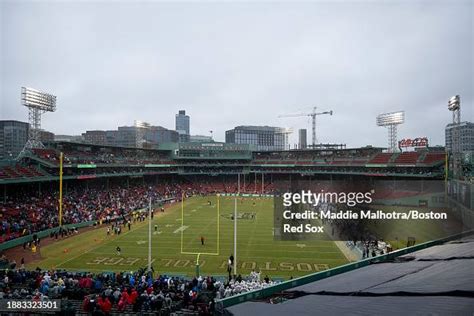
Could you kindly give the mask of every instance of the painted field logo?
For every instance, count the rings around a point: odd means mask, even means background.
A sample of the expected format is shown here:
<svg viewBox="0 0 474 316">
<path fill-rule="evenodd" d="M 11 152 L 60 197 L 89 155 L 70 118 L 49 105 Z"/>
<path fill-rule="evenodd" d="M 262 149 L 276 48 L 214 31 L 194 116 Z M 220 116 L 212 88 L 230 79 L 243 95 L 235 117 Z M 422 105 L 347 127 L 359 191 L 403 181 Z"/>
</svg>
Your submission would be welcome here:
<svg viewBox="0 0 474 316">
<path fill-rule="evenodd" d="M 304 262 L 300 263 L 290 262 L 281 262 L 277 263 L 268 261 L 267 262 L 241 261 L 238 265 L 241 270 L 260 270 L 264 272 L 273 271 L 286 271 L 288 272 L 292 271 L 303 272 L 316 272 L 323 271 L 329 269 L 329 264 L 321 264 Z M 220 266 L 220 269 L 225 269 L 227 265 L 227 261 L 223 261 Z"/>
</svg>

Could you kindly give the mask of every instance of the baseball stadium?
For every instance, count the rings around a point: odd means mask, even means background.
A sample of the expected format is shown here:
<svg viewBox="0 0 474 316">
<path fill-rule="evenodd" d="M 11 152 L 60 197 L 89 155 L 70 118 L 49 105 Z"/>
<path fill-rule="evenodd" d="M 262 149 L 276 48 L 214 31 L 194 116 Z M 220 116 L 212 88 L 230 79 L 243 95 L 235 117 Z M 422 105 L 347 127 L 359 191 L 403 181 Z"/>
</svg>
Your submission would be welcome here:
<svg viewBox="0 0 474 316">
<path fill-rule="evenodd" d="M 217 1 L 122 0 L 118 1 L 82 0 L 0 0 L 0 316 L 254 316 L 381 315 L 385 316 L 474 315 L 474 63 L 474 1 L 459 0 Z"/>
</svg>

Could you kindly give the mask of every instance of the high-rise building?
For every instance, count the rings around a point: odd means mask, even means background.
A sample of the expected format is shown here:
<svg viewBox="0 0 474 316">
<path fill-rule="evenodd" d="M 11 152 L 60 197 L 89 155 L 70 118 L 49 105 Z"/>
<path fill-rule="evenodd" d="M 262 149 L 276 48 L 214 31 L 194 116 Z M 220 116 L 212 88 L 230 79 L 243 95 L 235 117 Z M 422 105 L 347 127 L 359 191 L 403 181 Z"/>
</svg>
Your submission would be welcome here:
<svg viewBox="0 0 474 316">
<path fill-rule="evenodd" d="M 199 135 L 191 135 L 189 138 L 189 142 L 196 142 L 200 143 L 209 142 L 214 142 L 212 136 Z"/>
<path fill-rule="evenodd" d="M 40 130 L 38 134 L 39 134 L 39 140 L 44 143 L 49 142 L 55 141 L 54 140 L 55 136 L 54 133 L 44 130 Z"/>
<path fill-rule="evenodd" d="M 238 126 L 233 129 L 226 131 L 226 143 L 243 144 L 248 144 L 255 145 L 257 150 L 263 151 L 282 150 L 288 149 L 288 136 L 291 132 L 291 130 L 286 128 L 265 126 Z"/>
<path fill-rule="evenodd" d="M 159 126 L 152 126 L 146 130 L 144 135 L 144 139 L 150 149 L 158 146 L 158 144 L 165 143 L 175 143 L 179 142 L 179 133 L 173 130 L 169 130 L 163 127 Z"/>
<path fill-rule="evenodd" d="M 100 130 L 90 130 L 82 134 L 83 137 L 85 142 L 88 143 L 98 145 L 105 145 L 107 144 L 106 131 Z"/>
<path fill-rule="evenodd" d="M 2 120 L 0 123 L 0 160 L 5 159 L 15 159 L 22 150 L 26 143 L 28 139 L 29 125 L 28 123 L 14 120 Z"/>
<path fill-rule="evenodd" d="M 179 133 L 180 137 L 180 142 L 187 142 L 189 141 L 190 129 L 190 117 L 186 114 L 185 110 L 180 110 L 177 115 L 176 113 L 175 124 L 175 130 Z"/>
<path fill-rule="evenodd" d="M 445 146 L 447 151 L 450 152 L 452 151 L 453 141 L 453 130 L 457 129 L 459 140 L 459 148 L 460 152 L 470 152 L 474 151 L 474 123 L 470 122 L 462 122 L 458 125 L 452 124 L 448 124 L 445 129 Z"/>
<path fill-rule="evenodd" d="M 137 128 L 134 126 L 122 126 L 115 130 L 107 131 L 106 138 L 107 136 L 107 143 L 108 145 L 124 147 L 138 147 L 137 138 Z"/>
<path fill-rule="evenodd" d="M 83 134 L 84 135 L 85 133 L 81 134 L 83 135 L 54 135 L 54 141 L 59 142 L 73 142 L 80 143 L 85 142 Z"/>
<path fill-rule="evenodd" d="M 150 125 L 146 127 L 134 126 L 122 126 L 115 130 L 99 131 L 101 130 L 88 131 L 82 134 L 85 142 L 98 145 L 105 145 L 125 147 L 148 148 L 157 148 L 160 143 L 177 143 L 179 138 L 178 132 L 159 126 L 152 126 Z"/>
<path fill-rule="evenodd" d="M 306 149 L 307 147 L 307 130 L 305 129 L 299 129 L 298 136 L 299 136 L 298 149 Z"/>
</svg>

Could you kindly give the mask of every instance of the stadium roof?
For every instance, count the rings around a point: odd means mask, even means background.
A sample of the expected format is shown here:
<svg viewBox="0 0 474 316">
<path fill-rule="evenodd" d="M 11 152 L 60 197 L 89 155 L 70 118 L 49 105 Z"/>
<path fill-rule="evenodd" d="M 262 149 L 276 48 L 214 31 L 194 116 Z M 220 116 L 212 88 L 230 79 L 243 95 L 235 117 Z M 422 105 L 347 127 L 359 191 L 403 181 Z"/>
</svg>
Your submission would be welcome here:
<svg viewBox="0 0 474 316">
<path fill-rule="evenodd" d="M 284 293 L 294 297 L 280 304 L 271 304 L 264 302 L 248 302 L 230 307 L 226 310 L 236 315 L 247 315 L 254 314 L 278 316 L 283 315 L 329 315 L 352 314 L 370 315 L 433 314 L 441 315 L 450 314 L 472 314 L 474 310 L 474 237 L 471 236 L 458 241 L 432 247 L 403 256 L 392 262 L 374 264 L 358 269 L 294 288 Z"/>
</svg>

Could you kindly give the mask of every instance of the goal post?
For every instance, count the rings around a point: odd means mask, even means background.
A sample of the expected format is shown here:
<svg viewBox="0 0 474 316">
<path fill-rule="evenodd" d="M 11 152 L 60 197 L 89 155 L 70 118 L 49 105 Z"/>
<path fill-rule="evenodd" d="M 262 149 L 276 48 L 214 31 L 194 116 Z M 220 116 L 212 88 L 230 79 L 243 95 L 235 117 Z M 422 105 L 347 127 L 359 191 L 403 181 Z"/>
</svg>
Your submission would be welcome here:
<svg viewBox="0 0 474 316">
<path fill-rule="evenodd" d="M 220 252 L 220 194 L 216 194 L 216 213 L 217 219 L 216 217 L 217 224 L 216 222 L 217 227 L 216 232 L 216 252 L 199 252 L 185 251 L 184 246 L 184 229 L 181 229 L 181 235 L 180 250 L 181 254 L 188 255 L 196 255 L 196 275 L 199 276 L 199 272 L 200 262 L 199 260 L 202 255 L 214 256 L 218 256 Z M 181 199 L 181 228 L 185 227 L 184 214 L 185 206 L 184 204 L 185 200 L 185 196 L 183 192 Z"/>
</svg>

